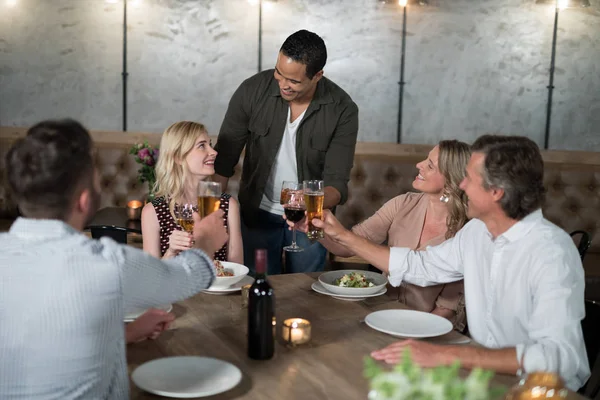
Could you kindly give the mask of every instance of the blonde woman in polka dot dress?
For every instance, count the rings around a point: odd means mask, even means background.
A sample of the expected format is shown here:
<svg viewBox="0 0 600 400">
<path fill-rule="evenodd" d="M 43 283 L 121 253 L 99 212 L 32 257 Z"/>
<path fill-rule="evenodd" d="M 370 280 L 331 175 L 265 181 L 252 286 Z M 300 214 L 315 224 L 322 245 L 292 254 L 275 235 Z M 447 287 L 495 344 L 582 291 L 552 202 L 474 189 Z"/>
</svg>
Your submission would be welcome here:
<svg viewBox="0 0 600 400">
<path fill-rule="evenodd" d="M 160 146 L 160 155 L 156 167 L 156 199 L 144 207 L 142 214 L 143 249 L 156 257 L 165 259 L 176 256 L 179 252 L 191 248 L 192 235 L 186 232 L 176 223 L 173 212 L 175 204 L 197 204 L 197 185 L 200 180 L 206 180 L 215 173 L 214 163 L 217 153 L 212 147 L 205 126 L 195 122 L 183 121 L 171 125 L 162 135 Z M 238 202 L 228 194 L 222 193 L 220 207 L 224 212 L 224 223 L 229 233 L 229 241 L 213 257 L 220 261 L 230 261 L 243 264 L 243 251 Z"/>
</svg>

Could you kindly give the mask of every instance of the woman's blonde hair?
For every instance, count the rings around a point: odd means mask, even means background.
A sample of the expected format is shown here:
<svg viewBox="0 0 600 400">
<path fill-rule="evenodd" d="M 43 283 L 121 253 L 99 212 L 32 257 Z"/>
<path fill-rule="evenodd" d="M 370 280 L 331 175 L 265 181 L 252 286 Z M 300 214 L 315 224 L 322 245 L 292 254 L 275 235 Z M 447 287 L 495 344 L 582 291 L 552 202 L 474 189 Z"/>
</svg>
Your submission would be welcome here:
<svg viewBox="0 0 600 400">
<path fill-rule="evenodd" d="M 445 183 L 443 193 L 448 199 L 449 214 L 446 221 L 447 229 L 445 238 L 448 239 L 454 236 L 464 225 L 468 221 L 467 214 L 467 196 L 459 186 L 465 176 L 466 167 L 470 158 L 471 153 L 470 146 L 466 143 L 455 140 L 444 140 L 439 142 L 439 153 L 438 164 L 440 171 L 445 179 Z"/>
<path fill-rule="evenodd" d="M 160 153 L 156 167 L 156 181 L 155 186 L 156 196 L 165 196 L 172 214 L 175 202 L 183 198 L 185 193 L 185 184 L 187 180 L 189 172 L 185 163 L 185 159 L 193 148 L 198 138 L 203 134 L 207 134 L 205 126 L 199 123 L 188 121 L 182 121 L 173 124 L 165 130 L 162 136 L 159 149 Z"/>
</svg>

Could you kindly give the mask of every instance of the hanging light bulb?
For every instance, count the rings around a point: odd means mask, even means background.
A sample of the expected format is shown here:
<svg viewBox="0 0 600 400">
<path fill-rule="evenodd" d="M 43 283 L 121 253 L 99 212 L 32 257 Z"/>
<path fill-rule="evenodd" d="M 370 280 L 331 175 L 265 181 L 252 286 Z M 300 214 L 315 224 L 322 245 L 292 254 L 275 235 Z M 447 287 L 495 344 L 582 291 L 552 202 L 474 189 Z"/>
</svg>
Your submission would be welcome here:
<svg viewBox="0 0 600 400">
<path fill-rule="evenodd" d="M 590 0 L 536 0 L 536 4 L 545 4 L 554 5 L 560 9 L 573 8 L 581 8 L 590 6 Z"/>
<path fill-rule="evenodd" d="M 266 11 L 267 10 L 271 9 L 273 7 L 273 3 L 274 3 L 278 0 L 263 0 L 262 3 L 262 4 Z M 248 0 L 248 3 L 251 5 L 256 6 L 259 4 L 259 0 Z"/>
<path fill-rule="evenodd" d="M 402 7 L 404 7 L 408 5 L 418 5 L 425 6 L 429 4 L 428 0 L 376 0 L 379 2 L 385 4 L 393 4 L 398 5 Z"/>
</svg>

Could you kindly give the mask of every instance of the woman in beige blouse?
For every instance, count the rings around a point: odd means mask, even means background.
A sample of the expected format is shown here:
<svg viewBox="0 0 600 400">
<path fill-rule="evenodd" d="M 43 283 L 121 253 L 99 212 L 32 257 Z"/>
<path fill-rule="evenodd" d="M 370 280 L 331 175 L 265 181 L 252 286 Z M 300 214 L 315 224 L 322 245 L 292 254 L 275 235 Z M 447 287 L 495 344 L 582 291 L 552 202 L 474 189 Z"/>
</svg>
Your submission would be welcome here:
<svg viewBox="0 0 600 400">
<path fill-rule="evenodd" d="M 415 165 L 419 172 L 411 185 L 421 193 L 409 192 L 396 197 L 387 202 L 371 217 L 351 229 L 354 233 L 379 244 L 385 242 L 392 247 L 407 247 L 418 250 L 432 245 L 436 245 L 453 236 L 467 222 L 466 209 L 466 196 L 459 186 L 464 177 L 464 172 L 470 156 L 469 145 L 455 140 L 444 140 L 432 149 L 427 159 Z M 421 287 L 403 282 L 399 289 L 399 301 L 414 309 L 439 315 L 452 321 L 456 330 L 464 330 L 466 318 L 464 309 L 463 280 L 457 282 L 427 287 Z M 320 242 L 331 252 L 341 257 L 349 257 L 355 255 L 346 248 L 326 238 Z"/>
</svg>

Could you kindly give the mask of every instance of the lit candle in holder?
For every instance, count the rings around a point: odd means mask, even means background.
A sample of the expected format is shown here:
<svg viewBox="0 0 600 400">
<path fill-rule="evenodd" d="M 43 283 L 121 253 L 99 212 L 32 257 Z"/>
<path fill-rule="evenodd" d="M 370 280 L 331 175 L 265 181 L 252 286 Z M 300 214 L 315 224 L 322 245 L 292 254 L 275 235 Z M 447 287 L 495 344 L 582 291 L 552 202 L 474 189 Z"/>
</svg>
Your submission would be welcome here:
<svg viewBox="0 0 600 400">
<path fill-rule="evenodd" d="M 305 319 L 297 318 L 290 318 L 292 319 L 287 319 L 283 322 L 282 331 L 282 336 L 284 340 L 287 344 L 293 345 L 297 345 L 306 343 L 310 341 L 311 337 L 311 325 L 309 321 Z"/>
<path fill-rule="evenodd" d="M 143 205 L 142 201 L 136 200 L 132 200 L 127 203 L 126 209 L 127 213 L 127 217 L 131 220 L 139 220 L 141 217 L 141 213 Z"/>
</svg>

